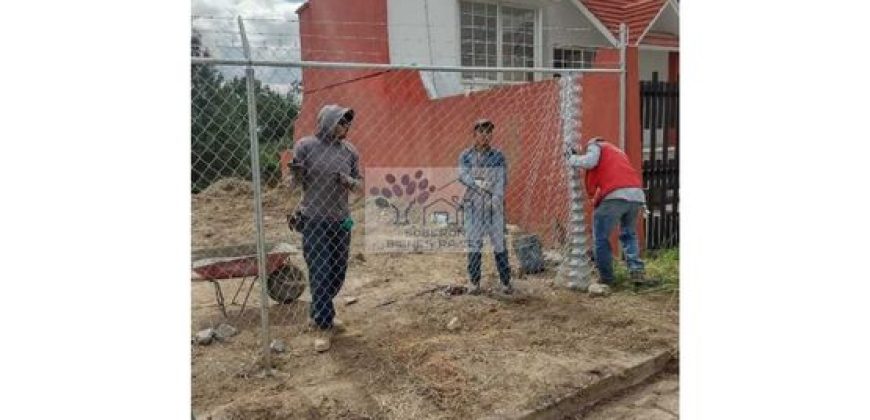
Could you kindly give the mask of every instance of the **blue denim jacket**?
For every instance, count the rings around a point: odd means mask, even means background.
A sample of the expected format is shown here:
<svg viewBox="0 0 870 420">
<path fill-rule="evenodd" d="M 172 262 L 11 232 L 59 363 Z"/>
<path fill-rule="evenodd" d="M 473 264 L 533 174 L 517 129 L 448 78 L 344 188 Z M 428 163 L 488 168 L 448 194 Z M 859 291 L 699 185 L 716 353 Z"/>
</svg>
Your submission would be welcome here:
<svg viewBox="0 0 870 420">
<path fill-rule="evenodd" d="M 507 165 L 506 160 L 502 152 L 496 149 L 491 148 L 483 152 L 479 152 L 472 147 L 462 151 L 459 160 L 459 181 L 470 189 L 466 190 L 465 199 L 469 199 L 480 194 L 476 191 L 475 179 L 482 180 L 489 184 L 487 189 L 493 196 L 498 197 L 503 200 L 505 193 L 507 172 Z"/>
<path fill-rule="evenodd" d="M 506 160 L 502 152 L 493 148 L 480 152 L 472 147 L 465 150 L 461 153 L 459 160 L 459 181 L 467 187 L 462 201 L 463 213 L 467 228 L 469 223 L 476 225 L 482 224 L 495 226 L 504 225 L 504 199 L 507 180 L 507 165 Z M 482 181 L 484 189 L 478 185 Z"/>
</svg>

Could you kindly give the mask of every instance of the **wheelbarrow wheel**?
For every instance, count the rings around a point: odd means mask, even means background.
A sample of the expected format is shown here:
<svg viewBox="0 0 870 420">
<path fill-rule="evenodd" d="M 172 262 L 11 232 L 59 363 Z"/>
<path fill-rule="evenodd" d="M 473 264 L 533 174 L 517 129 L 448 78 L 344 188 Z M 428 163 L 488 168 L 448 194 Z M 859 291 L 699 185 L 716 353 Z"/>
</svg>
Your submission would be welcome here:
<svg viewBox="0 0 870 420">
<path fill-rule="evenodd" d="M 302 294 L 305 289 L 305 274 L 298 268 L 288 263 L 270 274 L 267 279 L 267 291 L 270 298 L 277 302 L 286 304 L 294 301 Z"/>
</svg>

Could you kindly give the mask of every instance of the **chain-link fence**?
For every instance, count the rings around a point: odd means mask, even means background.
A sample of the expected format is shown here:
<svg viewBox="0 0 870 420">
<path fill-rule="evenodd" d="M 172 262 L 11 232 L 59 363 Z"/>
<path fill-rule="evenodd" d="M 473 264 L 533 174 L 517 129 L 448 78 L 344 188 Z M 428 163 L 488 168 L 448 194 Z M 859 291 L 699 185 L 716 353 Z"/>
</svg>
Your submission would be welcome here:
<svg viewBox="0 0 870 420">
<path fill-rule="evenodd" d="M 576 70 L 540 68 L 423 67 L 376 64 L 306 62 L 275 55 L 274 48 L 261 48 L 225 21 L 221 29 L 193 30 L 191 71 L 193 331 L 199 344 L 225 340 L 222 349 L 193 345 L 193 381 L 218 381 L 257 373 L 296 336 L 313 331 L 316 350 L 327 350 L 331 333 L 340 328 L 341 304 L 353 304 L 353 297 L 340 294 L 351 283 L 374 278 L 400 281 L 408 270 L 431 271 L 431 286 L 447 288 L 450 293 L 522 294 L 521 277 L 551 269 L 563 284 L 587 285 L 592 267 L 586 255 L 588 230 L 578 174 L 567 166 L 566 154 L 578 147 L 583 118 L 584 74 L 617 79 L 619 67 Z M 202 37 L 209 30 L 220 36 L 207 46 Z M 385 305 L 397 296 L 378 296 Z"/>
</svg>

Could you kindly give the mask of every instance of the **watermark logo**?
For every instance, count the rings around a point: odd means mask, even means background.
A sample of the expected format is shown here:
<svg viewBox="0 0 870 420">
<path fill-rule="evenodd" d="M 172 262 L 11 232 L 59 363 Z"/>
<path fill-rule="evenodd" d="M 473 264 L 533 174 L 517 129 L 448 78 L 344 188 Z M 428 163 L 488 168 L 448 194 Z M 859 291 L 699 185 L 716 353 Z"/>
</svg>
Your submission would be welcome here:
<svg viewBox="0 0 870 420">
<path fill-rule="evenodd" d="M 466 230 L 481 225 L 503 224 L 502 205 L 492 205 L 503 199 L 503 195 L 493 189 L 497 183 L 488 180 L 502 174 L 500 169 L 496 175 L 467 174 L 463 177 L 459 168 L 451 167 L 423 168 L 367 168 L 365 176 L 368 186 L 365 199 L 365 244 L 367 252 L 467 252 Z"/>
</svg>

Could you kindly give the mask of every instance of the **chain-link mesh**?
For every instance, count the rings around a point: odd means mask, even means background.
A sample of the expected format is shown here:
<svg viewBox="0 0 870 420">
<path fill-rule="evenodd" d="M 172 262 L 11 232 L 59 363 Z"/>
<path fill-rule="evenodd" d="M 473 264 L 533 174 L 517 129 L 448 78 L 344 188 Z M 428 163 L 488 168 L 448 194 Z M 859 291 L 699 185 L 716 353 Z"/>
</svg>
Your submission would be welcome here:
<svg viewBox="0 0 870 420">
<path fill-rule="evenodd" d="M 457 267 L 455 278 L 433 278 L 433 283 L 465 283 L 501 292 L 502 286 L 515 285 L 519 274 L 541 269 L 541 254 L 560 261 L 570 240 L 568 172 L 565 167 L 559 81 L 550 79 L 434 98 L 426 89 L 420 72 L 403 70 L 349 72 L 326 69 L 305 69 L 305 104 L 295 127 L 297 134 L 289 167 L 305 198 L 292 204 L 299 227 L 288 235 L 290 241 L 303 249 L 310 289 L 311 307 L 306 314 L 294 306 L 283 308 L 274 321 L 283 324 L 304 324 L 309 317 L 322 327 L 330 327 L 335 311 L 333 300 L 340 295 L 344 282 L 375 273 L 363 263 L 369 254 L 389 253 L 395 263 L 409 254 L 426 253 L 433 263 Z M 256 73 L 268 80 L 273 69 L 261 68 Z M 292 332 L 282 329 L 273 332 L 279 336 Z M 439 75 L 442 81 L 459 73 Z"/>
<path fill-rule="evenodd" d="M 196 344 L 193 348 L 193 381 L 217 382 L 257 372 L 263 351 L 260 323 L 261 290 L 258 279 L 257 236 L 255 213 L 256 200 L 253 180 L 248 91 L 244 66 L 219 66 L 193 63 L 191 67 L 191 153 L 193 318 L 192 327 Z M 258 112 L 256 119 L 257 147 L 262 194 L 263 222 L 267 256 L 268 285 L 284 284 L 285 279 L 301 278 L 304 264 L 287 264 L 284 260 L 298 253 L 287 241 L 286 213 L 295 199 L 282 186 L 279 152 L 291 147 L 293 140 L 293 125 L 300 110 L 300 98 L 293 86 L 268 84 L 260 77 L 254 81 L 254 99 Z M 238 29 L 232 30 L 222 21 L 223 27 L 200 30 L 195 28 L 191 42 L 193 57 L 239 57 L 241 41 Z M 286 296 L 303 291 L 277 287 L 268 289 L 271 301 L 293 301 Z M 289 76 L 284 79 L 299 82 L 298 72 L 296 76 Z M 210 34 L 209 42 L 205 42 L 204 34 Z"/>
<path fill-rule="evenodd" d="M 375 68 L 347 69 L 281 66 L 254 67 L 257 149 L 262 192 L 258 199 L 253 185 L 245 67 L 192 64 L 192 162 L 193 334 L 215 327 L 218 346 L 193 345 L 194 393 L 197 381 L 219 381 L 252 374 L 263 357 L 264 340 L 272 341 L 274 351 L 300 343 L 299 337 L 312 336 L 323 350 L 346 306 L 355 303 L 364 282 L 401 281 L 406 273 L 432 270 L 431 285 L 457 293 L 522 294 L 524 276 L 556 276 L 563 261 L 575 264 L 561 271 L 572 277 L 588 264 L 579 185 L 566 165 L 566 152 L 579 141 L 582 76 L 578 73 L 562 79 L 540 72 L 486 72 L 486 78 L 468 80 L 469 72 L 408 70 Z M 192 56 L 244 59 L 240 37 L 229 21 L 193 33 Z M 257 275 L 255 202 L 261 201 L 269 302 L 261 302 Z M 298 60 L 251 37 L 251 60 Z M 402 297 L 370 294 L 378 307 Z M 259 330 L 261 304 L 268 308 L 268 330 Z M 520 83 L 492 84 L 490 80 L 512 81 L 520 73 Z M 202 34 L 211 31 L 211 44 L 204 43 Z"/>
</svg>

